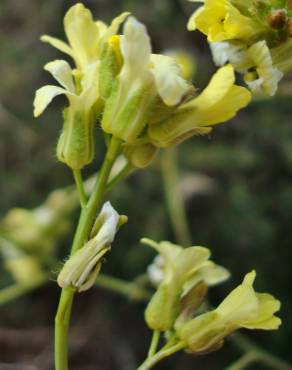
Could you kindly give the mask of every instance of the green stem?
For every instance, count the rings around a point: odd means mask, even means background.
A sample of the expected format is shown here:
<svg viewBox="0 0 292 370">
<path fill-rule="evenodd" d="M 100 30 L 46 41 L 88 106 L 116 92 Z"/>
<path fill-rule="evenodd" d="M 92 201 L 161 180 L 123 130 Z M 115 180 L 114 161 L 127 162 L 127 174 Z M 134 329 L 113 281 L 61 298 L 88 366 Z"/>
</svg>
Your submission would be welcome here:
<svg viewBox="0 0 292 370">
<path fill-rule="evenodd" d="M 166 205 L 168 209 L 169 215 L 176 239 L 179 244 L 187 246 L 187 245 L 191 245 L 191 236 L 189 230 L 185 208 L 184 200 L 181 192 L 179 186 L 179 181 L 180 177 L 179 172 L 177 166 L 177 152 L 175 148 L 169 148 L 162 153 L 161 160 L 161 165 L 163 180 L 165 194 L 166 200 Z"/>
<path fill-rule="evenodd" d="M 73 170 L 74 179 L 75 181 L 79 196 L 80 202 L 82 208 L 86 206 L 87 200 L 86 192 L 85 191 L 83 182 L 81 172 L 80 170 Z"/>
<path fill-rule="evenodd" d="M 149 359 L 150 358 L 154 356 L 157 351 L 158 344 L 159 344 L 160 336 L 161 332 L 158 330 L 154 330 L 153 333 L 151 342 L 147 358 Z"/>
<path fill-rule="evenodd" d="M 149 370 L 153 368 L 157 363 L 177 352 L 185 348 L 185 346 L 186 346 L 184 342 L 180 342 L 175 345 L 165 350 L 162 350 L 156 353 L 153 357 L 149 358 L 148 358 L 136 369 L 139 370 Z"/>
<path fill-rule="evenodd" d="M 129 175 L 130 175 L 132 171 L 134 171 L 135 168 L 129 163 L 127 163 L 118 174 L 114 176 L 108 183 L 106 191 L 108 192 L 109 191 L 118 183 Z"/>
<path fill-rule="evenodd" d="M 102 204 L 103 199 L 111 169 L 119 152 L 121 142 L 113 137 L 109 146 L 92 194 L 85 207 L 83 206 L 74 239 L 70 255 L 73 255 L 77 250 L 83 246 L 87 239 L 98 211 Z M 63 288 L 61 294 L 58 308 L 55 320 L 55 370 L 68 370 L 68 334 L 72 305 L 75 291 L 71 288 Z"/>
<path fill-rule="evenodd" d="M 152 294 L 151 292 L 141 287 L 135 282 L 128 282 L 115 277 L 110 276 L 105 274 L 99 274 L 95 285 L 104 289 L 112 291 L 124 296 L 130 299 L 137 301 L 147 301 L 151 298 Z"/>
<path fill-rule="evenodd" d="M 251 364 L 257 361 L 257 357 L 255 353 L 251 352 L 247 352 L 249 353 L 244 354 L 241 358 L 226 368 L 225 370 L 242 370 L 244 369 Z"/>
</svg>

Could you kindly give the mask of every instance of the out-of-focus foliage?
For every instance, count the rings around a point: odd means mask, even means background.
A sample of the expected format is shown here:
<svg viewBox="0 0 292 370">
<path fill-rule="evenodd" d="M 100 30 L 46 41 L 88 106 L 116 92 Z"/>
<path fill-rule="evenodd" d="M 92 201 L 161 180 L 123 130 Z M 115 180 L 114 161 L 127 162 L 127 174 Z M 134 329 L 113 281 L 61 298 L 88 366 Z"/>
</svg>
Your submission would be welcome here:
<svg viewBox="0 0 292 370">
<path fill-rule="evenodd" d="M 292 231 L 291 227 L 292 209 L 292 86 L 287 79 L 277 97 L 272 100 L 257 100 L 235 120 L 218 128 L 208 137 L 192 139 L 179 147 L 179 161 L 182 173 L 182 190 L 186 199 L 189 224 L 194 244 L 210 247 L 215 260 L 233 272 L 233 280 L 216 290 L 216 296 L 211 292 L 211 301 L 215 307 L 225 294 L 239 282 L 246 271 L 256 268 L 258 272 L 257 290 L 268 290 L 283 302 L 281 313 L 283 324 L 279 332 L 251 335 L 259 343 L 286 359 L 291 360 L 290 341 L 292 333 L 292 300 L 289 287 L 292 276 Z M 1 217 L 12 207 L 19 206 L 29 208 L 37 207 L 53 189 L 72 184 L 71 173 L 54 159 L 55 143 L 62 125 L 58 107 L 65 104 L 62 98 L 37 121 L 32 118 L 32 103 L 34 90 L 45 83 L 48 77 L 40 68 L 45 62 L 61 57 L 57 51 L 38 40 L 43 33 L 63 37 L 61 21 L 64 13 L 75 1 L 55 0 L 0 0 L 0 70 L 1 74 L 0 95 L 0 213 Z M 72 346 L 72 370 L 107 369 L 131 370 L 142 359 L 150 338 L 142 320 L 143 305 L 132 305 L 121 298 L 97 289 L 79 301 L 73 315 Z M 121 231 L 104 269 L 108 272 L 129 280 L 144 271 L 154 254 L 137 242 L 142 236 L 175 241 L 164 202 L 163 186 L 159 160 L 151 168 L 136 173 L 112 194 L 112 202 L 118 211 L 129 216 L 129 222 Z M 196 85 L 201 88 L 205 86 L 214 68 L 206 42 L 199 34 L 186 32 L 186 23 L 194 5 L 182 0 L 93 0 L 84 2 L 97 17 L 107 21 L 124 10 L 131 10 L 138 19 L 146 23 L 154 43 L 155 51 L 177 47 L 188 51 L 195 56 L 197 63 Z M 51 333 L 44 329 L 51 327 L 59 291 L 54 283 L 38 292 L 1 309 L 0 352 L 0 363 L 35 364 L 37 369 L 52 369 Z M 222 369 L 240 354 L 228 344 L 224 349 L 207 357 L 194 358 L 180 355 L 160 365 L 160 369 Z M 57 251 L 58 257 L 65 257 L 71 238 L 70 234 Z M 39 338 L 39 344 L 33 342 L 28 348 L 26 336 Z M 104 153 L 102 139 L 97 137 L 97 152 Z M 7 275 L 0 269 L 1 285 L 8 281 Z M 94 163 L 85 172 L 90 175 L 100 163 Z M 15 337 L 4 328 L 14 329 Z M 52 281 L 57 275 L 52 271 Z M 262 369 L 257 365 L 254 370 Z"/>
</svg>

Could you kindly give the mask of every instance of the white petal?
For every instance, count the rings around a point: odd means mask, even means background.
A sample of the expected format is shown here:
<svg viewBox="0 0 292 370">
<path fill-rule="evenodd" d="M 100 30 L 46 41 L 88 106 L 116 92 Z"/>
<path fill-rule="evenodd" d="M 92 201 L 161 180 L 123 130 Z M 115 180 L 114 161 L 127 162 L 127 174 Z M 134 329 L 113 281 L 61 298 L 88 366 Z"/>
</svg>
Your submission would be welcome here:
<svg viewBox="0 0 292 370">
<path fill-rule="evenodd" d="M 70 65 L 64 60 L 56 60 L 45 64 L 44 69 L 52 74 L 52 75 L 65 89 L 74 94 L 75 92 L 75 88 L 73 79 L 72 75 L 72 71 Z"/>
<path fill-rule="evenodd" d="M 112 243 L 116 234 L 119 223 L 120 217 L 109 201 L 107 201 L 103 206 L 97 220 L 97 223 L 99 223 L 103 226 L 99 229 L 96 236 L 94 240 L 96 244 L 107 245 Z"/>
<path fill-rule="evenodd" d="M 151 48 L 150 39 L 147 32 L 146 28 L 143 24 L 139 22 L 133 17 L 129 17 L 124 26 L 124 36 L 121 40 L 121 50 L 124 60 L 124 65 L 123 69 L 125 73 L 134 76 L 139 76 L 144 70 L 148 69 L 150 58 L 151 52 Z"/>
<path fill-rule="evenodd" d="M 272 96 L 276 93 L 278 86 L 279 81 L 283 78 L 283 73 L 273 66 L 273 64 L 269 49 L 265 41 L 260 41 L 250 47 L 247 52 L 249 57 L 253 60 L 256 70 L 261 80 L 262 84 L 261 85 L 263 89 L 268 95 Z M 255 87 L 259 86 L 256 83 Z M 254 88 L 253 84 L 251 87 Z"/>
<path fill-rule="evenodd" d="M 37 90 L 36 93 L 33 105 L 34 105 L 34 117 L 37 117 L 42 114 L 42 113 L 46 108 L 53 98 L 57 96 L 62 94 L 66 94 L 66 90 L 63 89 L 63 88 L 52 85 L 46 85 Z"/>
<path fill-rule="evenodd" d="M 181 69 L 174 59 L 168 56 L 152 54 L 151 59 L 151 69 L 154 75 L 156 85 L 158 92 L 165 104 L 170 106 L 178 104 L 182 99 L 189 89 L 189 85 L 181 76 Z"/>
</svg>

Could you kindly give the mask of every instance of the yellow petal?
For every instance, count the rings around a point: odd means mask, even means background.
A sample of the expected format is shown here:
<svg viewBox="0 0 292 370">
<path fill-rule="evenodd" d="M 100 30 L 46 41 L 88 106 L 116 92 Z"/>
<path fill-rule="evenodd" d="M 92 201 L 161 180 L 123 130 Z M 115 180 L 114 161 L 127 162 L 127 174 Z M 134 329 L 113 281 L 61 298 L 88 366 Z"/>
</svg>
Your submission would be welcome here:
<svg viewBox="0 0 292 370">
<path fill-rule="evenodd" d="M 275 316 L 271 316 L 269 319 L 261 321 L 262 322 L 254 322 L 243 324 L 241 326 L 248 329 L 252 329 L 271 330 L 277 330 L 281 324 L 282 323 L 281 319 Z"/>
<path fill-rule="evenodd" d="M 72 93 L 75 93 L 75 88 L 72 75 L 72 71 L 70 66 L 66 61 L 62 60 L 55 60 L 55 61 L 47 63 L 44 67 L 45 70 L 51 73 L 56 80 L 67 90 Z"/>
<path fill-rule="evenodd" d="M 62 41 L 56 38 L 52 37 L 48 35 L 45 35 L 41 36 L 41 41 L 48 43 L 54 47 L 62 52 L 71 56 L 72 57 L 73 57 L 73 53 L 72 49 L 69 45 Z"/>
<path fill-rule="evenodd" d="M 78 3 L 70 8 L 66 14 L 64 18 L 64 22 L 65 32 L 74 53 L 74 57 L 79 67 L 83 67 L 89 63 L 94 60 L 98 52 L 99 36 L 99 31 L 97 26 L 93 20 L 91 12 L 80 3 Z"/>
<path fill-rule="evenodd" d="M 207 87 L 203 91 L 197 98 L 192 100 L 183 106 L 187 108 L 194 106 L 197 108 L 206 110 L 211 107 L 215 104 L 221 101 L 222 97 L 223 98 L 233 85 L 235 81 L 235 76 L 233 67 L 230 64 L 219 69 L 213 76 Z"/>
<path fill-rule="evenodd" d="M 48 105 L 52 100 L 55 97 L 62 94 L 66 94 L 66 90 L 63 89 L 63 88 L 52 85 L 46 85 L 37 90 L 36 93 L 33 105 L 34 105 L 34 117 L 37 117 L 41 115 Z"/>
<path fill-rule="evenodd" d="M 116 35 L 120 26 L 130 14 L 129 12 L 123 12 L 118 16 L 114 18 L 109 27 L 106 28 L 108 29 L 104 29 L 103 35 L 103 39 L 105 43 L 111 36 Z"/>
<path fill-rule="evenodd" d="M 241 322 L 247 322 L 253 320 L 257 317 L 258 313 L 258 300 L 254 290 L 252 284 L 255 278 L 255 272 L 253 271 L 246 275 L 241 285 L 234 289 L 223 301 L 217 308 L 216 311 L 222 318 L 226 320 L 231 324 L 237 323 L 240 327 Z"/>
<path fill-rule="evenodd" d="M 238 111 L 248 105 L 251 99 L 251 95 L 249 91 L 243 87 L 233 85 L 224 97 L 223 97 L 220 102 L 205 110 L 203 106 L 197 108 L 199 109 L 194 114 L 194 118 L 203 126 L 213 125 L 225 122 L 231 119 L 236 115 Z"/>
<path fill-rule="evenodd" d="M 281 320 L 277 317 L 272 315 L 279 310 L 281 305 L 280 301 L 276 300 L 272 295 L 265 293 L 256 293 L 258 300 L 259 307 L 258 308 L 258 314 L 256 319 L 250 322 L 242 323 L 241 326 L 251 329 L 261 329 L 270 330 L 277 329 L 281 323 Z"/>
</svg>

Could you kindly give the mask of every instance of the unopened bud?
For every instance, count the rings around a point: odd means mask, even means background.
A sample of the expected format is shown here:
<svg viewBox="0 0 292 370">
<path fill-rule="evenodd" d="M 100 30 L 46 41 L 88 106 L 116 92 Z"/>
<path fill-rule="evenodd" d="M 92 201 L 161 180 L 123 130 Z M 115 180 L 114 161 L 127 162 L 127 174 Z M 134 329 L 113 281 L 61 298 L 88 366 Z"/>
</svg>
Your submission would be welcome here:
<svg viewBox="0 0 292 370">
<path fill-rule="evenodd" d="M 60 287 L 71 287 L 76 288 L 79 292 L 87 290 L 94 284 L 102 265 L 103 256 L 110 250 L 110 246 L 120 225 L 126 222 L 125 218 L 120 216 L 114 209 L 109 202 L 106 202 L 103 207 L 97 219 L 94 229 L 96 230 L 97 234 L 91 239 L 80 249 L 69 258 L 64 265 L 59 275 L 57 280 Z"/>
<path fill-rule="evenodd" d="M 286 24 L 287 20 L 287 11 L 284 9 L 273 9 L 268 15 L 267 20 L 270 26 L 271 27 L 278 30 L 283 28 Z"/>
<path fill-rule="evenodd" d="M 134 167 L 141 168 L 147 167 L 152 161 L 157 153 L 158 149 L 151 144 L 145 144 L 141 145 L 131 145 L 125 146 L 124 153 L 125 156 Z"/>
<path fill-rule="evenodd" d="M 174 322 L 179 312 L 179 296 L 177 290 L 173 284 L 162 283 L 151 299 L 145 311 L 145 319 L 148 326 L 153 330 L 166 331 L 172 328 Z"/>
<path fill-rule="evenodd" d="M 93 160 L 94 152 L 93 126 L 94 120 L 91 111 L 84 113 L 75 110 L 69 107 L 64 110 L 64 123 L 62 132 L 57 145 L 57 156 L 60 161 L 65 163 L 73 169 L 77 170 L 82 168 Z"/>
</svg>

